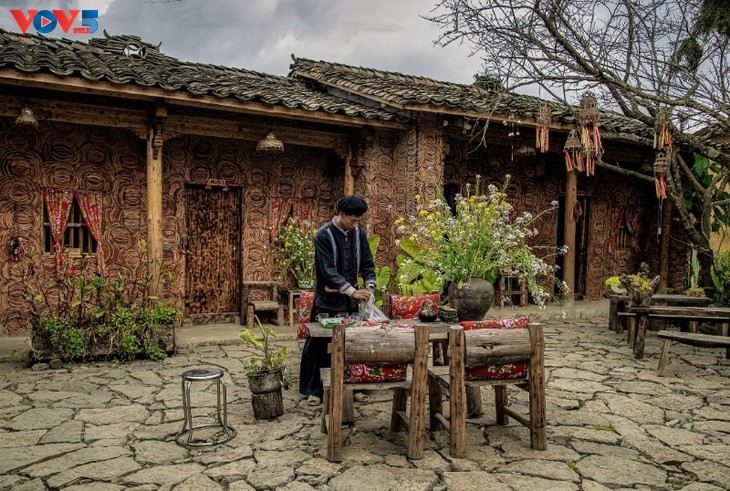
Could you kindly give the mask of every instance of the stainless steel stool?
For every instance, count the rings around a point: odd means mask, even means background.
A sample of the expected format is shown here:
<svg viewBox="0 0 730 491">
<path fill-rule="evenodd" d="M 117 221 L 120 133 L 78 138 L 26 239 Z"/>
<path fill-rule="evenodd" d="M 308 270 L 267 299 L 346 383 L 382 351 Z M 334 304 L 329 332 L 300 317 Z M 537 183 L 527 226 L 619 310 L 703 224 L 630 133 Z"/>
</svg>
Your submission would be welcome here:
<svg viewBox="0 0 730 491">
<path fill-rule="evenodd" d="M 223 372 L 220 368 L 207 367 L 185 371 L 182 375 L 182 398 L 184 423 L 182 429 L 176 434 L 175 441 L 180 445 L 194 447 L 210 446 L 224 443 L 232 439 L 236 434 L 236 430 L 227 424 L 227 410 L 226 385 L 222 380 Z M 208 381 L 216 381 L 217 406 L 216 404 L 217 419 L 216 423 L 210 423 L 193 426 L 190 389 L 193 382 Z M 193 430 L 203 428 L 220 428 L 225 435 L 220 438 L 215 438 L 203 441 L 193 441 Z M 181 441 L 186 433 L 188 441 Z"/>
</svg>

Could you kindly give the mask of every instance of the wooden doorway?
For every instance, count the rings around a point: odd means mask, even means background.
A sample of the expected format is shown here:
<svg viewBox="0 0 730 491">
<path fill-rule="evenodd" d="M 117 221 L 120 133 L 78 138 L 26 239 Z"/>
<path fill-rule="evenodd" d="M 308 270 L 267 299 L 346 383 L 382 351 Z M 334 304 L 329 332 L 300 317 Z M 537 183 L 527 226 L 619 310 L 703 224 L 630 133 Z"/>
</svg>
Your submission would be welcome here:
<svg viewBox="0 0 730 491">
<path fill-rule="evenodd" d="M 574 282 L 575 288 L 574 295 L 574 299 L 578 300 L 587 299 L 587 280 L 589 233 L 590 201 L 590 195 L 579 194 L 577 198 L 577 202 L 573 210 L 574 219 L 576 220 L 576 238 L 575 273 Z M 565 196 L 561 195 L 559 200 L 557 241 L 557 245 L 562 246 L 565 242 L 564 236 Z M 563 276 L 563 264 L 564 256 L 560 255 L 556 259 L 556 263 L 560 268 L 557 274 L 559 278 L 565 280 Z"/>
<path fill-rule="evenodd" d="M 210 189 L 200 186 L 188 186 L 185 193 L 186 209 L 186 226 L 188 242 L 188 250 L 185 267 L 185 315 L 195 322 L 209 322 L 234 319 L 240 312 L 240 279 L 242 192 L 241 187 L 214 187 Z"/>
</svg>

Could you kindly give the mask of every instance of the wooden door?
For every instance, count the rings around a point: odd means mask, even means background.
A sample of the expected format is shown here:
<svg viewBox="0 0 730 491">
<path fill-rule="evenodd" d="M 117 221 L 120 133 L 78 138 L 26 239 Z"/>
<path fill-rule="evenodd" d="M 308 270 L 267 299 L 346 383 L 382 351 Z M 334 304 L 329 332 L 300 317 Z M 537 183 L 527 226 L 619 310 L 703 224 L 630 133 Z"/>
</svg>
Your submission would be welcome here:
<svg viewBox="0 0 730 491">
<path fill-rule="evenodd" d="M 187 315 L 218 313 L 239 313 L 240 291 L 241 197 L 241 188 L 216 188 L 190 187 L 186 189 L 186 226 L 189 242 L 185 273 L 185 311 Z"/>
</svg>

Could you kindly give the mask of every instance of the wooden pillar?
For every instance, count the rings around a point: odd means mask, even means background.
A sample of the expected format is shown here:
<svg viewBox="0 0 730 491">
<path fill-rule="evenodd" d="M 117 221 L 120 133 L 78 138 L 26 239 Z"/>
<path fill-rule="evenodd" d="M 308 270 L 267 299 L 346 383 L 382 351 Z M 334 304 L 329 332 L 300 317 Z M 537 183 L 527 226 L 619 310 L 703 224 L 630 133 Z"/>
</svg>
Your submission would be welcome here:
<svg viewBox="0 0 730 491">
<path fill-rule="evenodd" d="M 568 171 L 567 175 L 565 199 L 564 222 L 564 236 L 565 244 L 568 248 L 563 260 L 563 278 L 569 290 L 565 296 L 565 300 L 570 301 L 574 300 L 575 284 L 575 263 L 577 255 L 576 252 L 576 220 L 574 214 L 574 207 L 577 202 L 577 173 L 574 171 Z"/>
<path fill-rule="evenodd" d="M 148 128 L 147 137 L 147 207 L 148 211 L 147 238 L 148 272 L 151 280 L 148 286 L 148 296 L 159 297 L 160 293 L 159 273 L 163 258 L 162 213 L 162 158 L 163 130 L 162 121 L 166 115 L 166 108 L 157 106 L 154 119 Z"/>
<path fill-rule="evenodd" d="M 669 286 L 670 257 L 669 258 L 670 244 L 670 237 L 672 216 L 672 203 L 669 199 L 663 201 L 663 206 L 661 230 L 660 257 L 660 288 L 665 288 Z"/>
<path fill-rule="evenodd" d="M 354 194 L 354 175 L 353 175 L 351 162 L 352 154 L 351 149 L 348 149 L 347 155 L 345 159 L 344 176 L 344 195 L 346 196 Z"/>
</svg>

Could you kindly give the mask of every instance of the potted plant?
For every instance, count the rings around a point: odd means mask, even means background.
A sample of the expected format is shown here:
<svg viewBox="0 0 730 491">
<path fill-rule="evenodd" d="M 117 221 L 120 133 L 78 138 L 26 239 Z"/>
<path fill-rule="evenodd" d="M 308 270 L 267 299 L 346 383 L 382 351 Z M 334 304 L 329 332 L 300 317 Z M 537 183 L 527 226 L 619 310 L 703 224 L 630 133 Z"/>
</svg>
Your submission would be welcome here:
<svg viewBox="0 0 730 491">
<path fill-rule="evenodd" d="M 651 305 L 651 299 L 659 283 L 660 279 L 659 274 L 652 279 L 649 279 L 649 266 L 642 262 L 638 273 L 629 275 L 623 274 L 620 277 L 620 281 L 626 290 L 629 297 L 630 302 L 632 306 L 638 306 L 645 307 Z"/>
<path fill-rule="evenodd" d="M 418 244 L 420 262 L 440 276 L 442 281 L 449 282 L 449 304 L 458 310 L 460 320 L 480 320 L 494 301 L 493 282 L 499 274 L 508 274 L 526 281 L 534 301 L 542 306 L 551 295 L 540 283 L 541 279 L 553 279 L 556 267 L 546 262 L 547 252 L 540 257 L 535 253 L 539 247 L 529 243 L 536 233 L 535 223 L 557 208 L 557 202 L 553 202 L 550 207 L 536 214 L 524 213 L 516 217 L 511 217 L 512 207 L 508 201 L 506 192 L 510 178 L 508 174 L 501 189 L 489 184 L 486 194 L 479 194 L 481 177 L 477 176 L 475 186 L 467 184 L 465 195 L 456 195 L 454 212 L 444 198 L 438 198 L 428 203 L 422 203 L 417 195 L 416 212 L 408 217 L 397 217 L 396 224 L 401 240 L 408 239 L 406 244 Z M 565 288 L 564 282 L 558 282 L 559 289 Z M 561 247 L 556 253 L 565 252 Z"/>
<path fill-rule="evenodd" d="M 247 345 L 253 348 L 259 354 L 249 357 L 244 364 L 244 370 L 248 378 L 249 387 L 252 393 L 252 403 L 256 419 L 270 419 L 283 414 L 283 398 L 281 390 L 289 387 L 289 380 L 286 367 L 286 348 L 274 345 L 270 339 L 276 336 L 272 329 L 262 324 L 258 316 L 254 316 L 254 321 L 260 332 L 260 336 L 247 328 L 240 331 L 240 339 Z"/>
<path fill-rule="evenodd" d="M 290 217 L 284 225 L 280 227 L 276 242 L 277 250 L 281 257 L 281 263 L 282 270 L 291 272 L 295 279 L 299 288 L 304 289 L 312 289 L 314 282 L 315 250 L 314 237 L 317 231 L 309 220 L 300 222 L 296 217 Z"/>
</svg>

